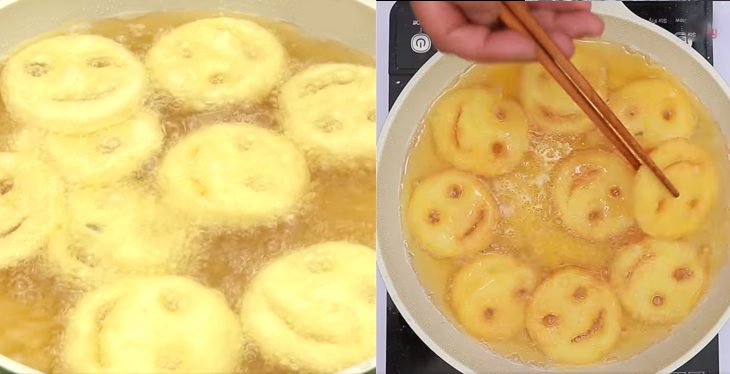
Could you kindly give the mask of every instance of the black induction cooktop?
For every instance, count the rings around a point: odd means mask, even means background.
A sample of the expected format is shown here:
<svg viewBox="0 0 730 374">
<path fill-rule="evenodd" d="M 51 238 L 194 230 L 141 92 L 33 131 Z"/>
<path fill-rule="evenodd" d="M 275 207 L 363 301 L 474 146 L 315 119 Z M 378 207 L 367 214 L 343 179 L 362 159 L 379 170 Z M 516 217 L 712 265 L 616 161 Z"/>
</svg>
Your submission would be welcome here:
<svg viewBox="0 0 730 374">
<path fill-rule="evenodd" d="M 390 14 L 389 47 L 389 105 L 392 106 L 397 97 L 414 74 L 436 51 L 416 19 L 407 1 L 399 1 L 394 4 Z M 690 45 L 712 64 L 712 1 L 632 1 L 623 3 L 637 15 L 666 29 Z M 386 365 L 385 369 L 388 374 L 438 374 L 459 373 L 455 369 L 442 360 L 423 343 L 409 327 L 389 297 L 387 302 L 386 347 Z M 710 344 L 691 360 L 676 371 L 676 373 L 695 374 L 719 374 L 719 352 L 718 337 L 714 337 Z"/>
</svg>

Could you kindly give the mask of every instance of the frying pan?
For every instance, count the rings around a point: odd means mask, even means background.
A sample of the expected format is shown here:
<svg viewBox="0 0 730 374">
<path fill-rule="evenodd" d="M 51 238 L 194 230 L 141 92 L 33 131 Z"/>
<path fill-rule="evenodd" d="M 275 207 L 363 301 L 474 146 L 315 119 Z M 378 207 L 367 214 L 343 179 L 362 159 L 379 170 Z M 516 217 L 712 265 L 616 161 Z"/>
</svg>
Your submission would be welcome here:
<svg viewBox="0 0 730 374">
<path fill-rule="evenodd" d="M 54 30 L 74 22 L 85 21 L 131 13 L 178 10 L 214 10 L 244 12 L 285 21 L 298 26 L 309 35 L 338 41 L 375 57 L 375 0 L 310 0 L 304 1 L 286 0 L 77 0 L 50 1 L 46 0 L 0 0 L 0 56 L 6 55 L 9 50 L 24 41 L 40 34 Z M 14 373 L 39 373 L 0 354 L 0 373 L 7 371 Z M 362 373 L 374 370 L 375 357 L 368 361 L 347 370 L 348 373 Z"/>
<path fill-rule="evenodd" d="M 494 373 L 515 372 L 544 372 L 550 369 L 542 369 L 509 360 L 491 351 L 454 325 L 431 301 L 411 265 L 401 220 L 400 199 L 402 177 L 409 149 L 419 129 L 419 123 L 431 104 L 472 63 L 451 55 L 437 53 L 414 76 L 395 102 L 378 141 L 377 190 L 377 238 L 378 266 L 388 291 L 405 320 L 430 349 L 455 368 L 464 372 Z M 621 2 L 593 2 L 593 9 L 605 22 L 604 40 L 626 45 L 659 62 L 675 75 L 679 77 L 709 110 L 709 114 L 717 121 L 725 137 L 730 133 L 730 92 L 720 76 L 707 61 L 686 44 L 667 31 L 634 15 Z M 729 317 L 730 294 L 723 285 L 730 284 L 730 265 L 725 264 L 717 273 L 704 299 L 683 323 L 675 327 L 668 337 L 629 359 L 574 370 L 582 373 L 671 372 L 699 352 L 718 332 Z"/>
</svg>

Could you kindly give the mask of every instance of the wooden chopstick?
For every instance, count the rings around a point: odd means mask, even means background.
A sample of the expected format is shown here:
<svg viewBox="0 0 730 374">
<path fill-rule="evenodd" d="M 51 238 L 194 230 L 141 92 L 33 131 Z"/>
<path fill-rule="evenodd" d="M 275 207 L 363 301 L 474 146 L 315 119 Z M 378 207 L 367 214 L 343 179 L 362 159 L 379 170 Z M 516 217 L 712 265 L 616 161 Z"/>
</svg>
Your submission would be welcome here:
<svg viewBox="0 0 730 374">
<path fill-rule="evenodd" d="M 642 166 L 640 161 L 614 131 L 611 127 L 606 124 L 599 113 L 555 64 L 553 64 L 546 51 L 538 44 L 536 53 L 538 61 L 543 65 L 548 72 L 579 106 L 594 123 L 598 124 L 599 129 L 611 142 L 627 160 L 635 170 Z M 529 35 L 522 25 L 507 7 L 500 14 L 500 18 L 505 25 L 513 30 L 522 32 Z"/>
<path fill-rule="evenodd" d="M 622 123 L 589 83 L 552 40 L 527 9 L 527 5 L 522 2 L 503 1 L 500 16 L 501 20 L 507 27 L 531 37 L 536 43 L 538 60 L 560 85 L 578 105 L 636 170 L 642 164 L 648 167 L 674 197 L 679 197 L 679 192 L 676 188 Z"/>
</svg>

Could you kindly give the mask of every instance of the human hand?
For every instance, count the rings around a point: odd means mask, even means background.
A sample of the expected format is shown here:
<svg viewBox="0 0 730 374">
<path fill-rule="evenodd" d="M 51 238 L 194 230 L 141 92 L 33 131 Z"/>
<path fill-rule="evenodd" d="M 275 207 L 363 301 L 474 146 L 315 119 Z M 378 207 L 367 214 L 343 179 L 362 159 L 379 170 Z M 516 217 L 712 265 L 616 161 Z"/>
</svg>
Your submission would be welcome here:
<svg viewBox="0 0 730 374">
<path fill-rule="evenodd" d="M 440 51 L 455 54 L 463 58 L 480 62 L 527 61 L 536 59 L 535 45 L 532 40 L 515 31 L 509 30 L 494 30 L 501 6 L 498 1 L 411 1 L 412 8 L 421 25 Z M 550 35 L 555 42 L 568 56 L 572 56 L 575 48 L 572 40 L 576 38 L 601 36 L 604 28 L 603 21 L 590 11 L 591 2 L 554 2 L 526 2 L 532 14 Z"/>
</svg>

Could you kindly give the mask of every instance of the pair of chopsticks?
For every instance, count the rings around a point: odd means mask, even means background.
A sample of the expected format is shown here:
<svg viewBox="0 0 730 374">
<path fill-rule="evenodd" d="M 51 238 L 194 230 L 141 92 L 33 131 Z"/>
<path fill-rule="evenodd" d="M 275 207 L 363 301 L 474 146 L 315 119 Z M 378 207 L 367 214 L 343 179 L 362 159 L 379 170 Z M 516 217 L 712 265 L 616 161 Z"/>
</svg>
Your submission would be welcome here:
<svg viewBox="0 0 730 374">
<path fill-rule="evenodd" d="M 552 40 L 547 33 L 532 15 L 524 2 L 520 1 L 502 1 L 500 20 L 509 28 L 530 37 L 535 43 L 537 47 L 537 59 L 548 72 L 569 95 L 627 160 L 634 169 L 638 169 L 642 164 L 648 167 L 674 197 L 679 197 L 679 192 L 658 166 L 654 162 L 590 84 Z"/>
</svg>

